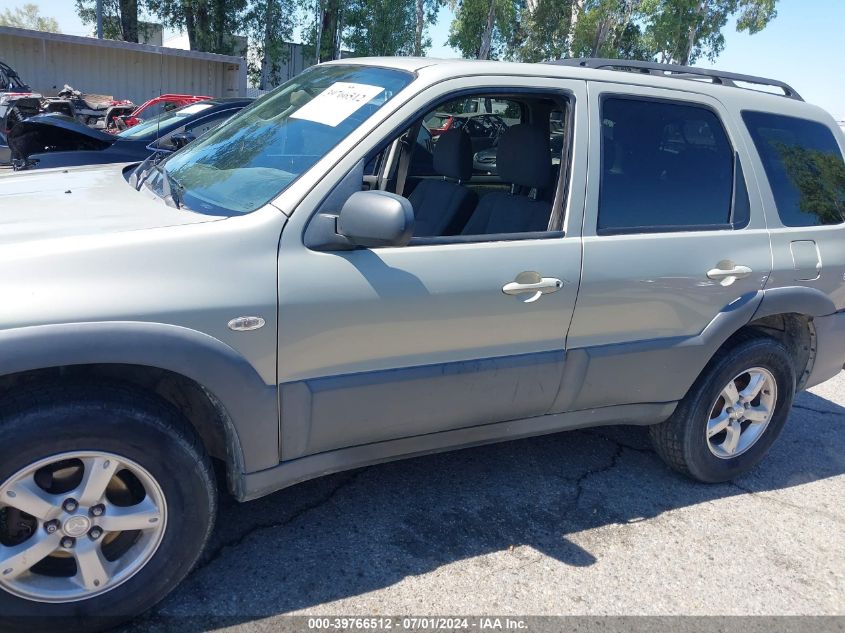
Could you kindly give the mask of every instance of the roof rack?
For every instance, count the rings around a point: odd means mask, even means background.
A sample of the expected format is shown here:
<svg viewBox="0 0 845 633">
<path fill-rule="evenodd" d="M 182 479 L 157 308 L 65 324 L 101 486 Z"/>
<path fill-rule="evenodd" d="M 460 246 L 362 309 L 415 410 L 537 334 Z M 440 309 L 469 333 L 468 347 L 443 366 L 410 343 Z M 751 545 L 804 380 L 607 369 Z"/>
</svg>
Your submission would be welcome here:
<svg viewBox="0 0 845 633">
<path fill-rule="evenodd" d="M 583 67 L 596 69 L 627 70 L 652 75 L 684 79 L 699 80 L 704 78 L 715 84 L 744 88 L 734 82 L 740 82 L 764 86 L 777 87 L 783 91 L 783 96 L 796 100 L 803 101 L 802 97 L 789 85 L 780 81 L 754 76 L 673 64 L 643 61 L 600 58 L 572 58 L 545 62 L 554 65 Z"/>
</svg>

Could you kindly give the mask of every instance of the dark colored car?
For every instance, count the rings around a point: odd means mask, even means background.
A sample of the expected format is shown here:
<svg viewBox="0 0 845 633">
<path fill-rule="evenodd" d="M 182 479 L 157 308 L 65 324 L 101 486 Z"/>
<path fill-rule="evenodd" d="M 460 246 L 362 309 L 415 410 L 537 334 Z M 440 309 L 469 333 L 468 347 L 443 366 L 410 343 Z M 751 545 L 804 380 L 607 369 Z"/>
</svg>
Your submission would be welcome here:
<svg viewBox="0 0 845 633">
<path fill-rule="evenodd" d="M 67 116 L 56 114 L 39 115 L 18 123 L 8 137 L 12 161 L 16 169 L 63 167 L 98 164 L 142 161 L 156 152 L 173 152 L 204 133 L 214 128 L 252 102 L 246 98 L 220 98 L 196 103 L 168 112 L 114 135 L 85 126 Z"/>
<path fill-rule="evenodd" d="M 5 166 L 11 164 L 11 152 L 4 134 L 0 131 L 0 166 Z"/>
</svg>

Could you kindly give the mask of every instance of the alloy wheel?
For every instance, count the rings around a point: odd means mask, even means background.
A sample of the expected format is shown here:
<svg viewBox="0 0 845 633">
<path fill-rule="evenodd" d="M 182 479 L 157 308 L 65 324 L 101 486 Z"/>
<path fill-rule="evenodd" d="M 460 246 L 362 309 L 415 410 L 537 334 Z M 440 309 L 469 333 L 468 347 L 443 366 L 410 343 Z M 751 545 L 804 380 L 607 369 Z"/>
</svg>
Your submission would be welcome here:
<svg viewBox="0 0 845 633">
<path fill-rule="evenodd" d="M 167 511 L 165 498 L 160 486 L 147 470 L 128 458 L 105 452 L 75 451 L 52 456 L 25 467 L 0 484 L 0 587 L 13 595 L 40 602 L 59 603 L 85 600 L 113 589 L 133 576 L 148 563 L 158 549 L 166 529 Z"/>
<path fill-rule="evenodd" d="M 708 446 L 712 454 L 721 459 L 728 459 L 738 456 L 752 447 L 763 434 L 772 417 L 777 399 L 777 384 L 773 375 L 767 368 L 755 367 L 736 375 L 722 390 L 711 408 L 710 416 L 706 428 L 706 437 Z"/>
</svg>

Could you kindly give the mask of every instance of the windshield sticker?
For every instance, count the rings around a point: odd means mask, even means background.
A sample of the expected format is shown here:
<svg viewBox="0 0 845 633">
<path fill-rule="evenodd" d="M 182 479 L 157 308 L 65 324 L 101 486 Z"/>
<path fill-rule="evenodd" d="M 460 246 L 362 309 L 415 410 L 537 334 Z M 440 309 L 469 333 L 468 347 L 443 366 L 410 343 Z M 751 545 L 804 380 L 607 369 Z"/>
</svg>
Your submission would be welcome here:
<svg viewBox="0 0 845 633">
<path fill-rule="evenodd" d="M 182 115 L 188 114 L 188 115 L 197 113 L 210 108 L 212 104 L 199 103 L 190 105 L 184 107 L 179 110 L 179 114 Z"/>
<path fill-rule="evenodd" d="M 346 119 L 365 104 L 383 91 L 383 87 L 357 83 L 341 82 L 336 82 L 318 95 L 291 115 L 291 118 L 309 120 L 329 126 L 335 127 Z"/>
</svg>

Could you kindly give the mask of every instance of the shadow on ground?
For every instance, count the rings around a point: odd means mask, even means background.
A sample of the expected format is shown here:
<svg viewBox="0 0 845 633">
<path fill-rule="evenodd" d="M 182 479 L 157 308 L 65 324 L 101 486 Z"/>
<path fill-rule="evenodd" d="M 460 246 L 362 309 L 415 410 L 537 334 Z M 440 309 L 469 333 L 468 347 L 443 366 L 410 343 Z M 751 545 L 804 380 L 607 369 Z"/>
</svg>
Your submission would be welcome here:
<svg viewBox="0 0 845 633">
<path fill-rule="evenodd" d="M 525 544 L 567 565 L 588 566 L 597 562 L 594 554 L 572 543 L 566 535 L 610 524 L 623 524 L 650 518 L 670 510 L 735 495 L 772 491 L 845 473 L 845 409 L 814 394 L 802 393 L 783 433 L 765 461 L 751 475 L 728 485 L 699 485 L 669 471 L 651 449 L 646 428 L 616 427 L 577 431 L 396 462 L 313 480 L 245 505 L 223 499 L 213 542 L 205 559 L 176 592 L 147 617 L 136 622 L 132 628 L 145 631 L 172 616 L 224 617 L 232 624 L 289 612 L 387 587 L 408 576 L 429 572 L 449 563 Z"/>
</svg>

